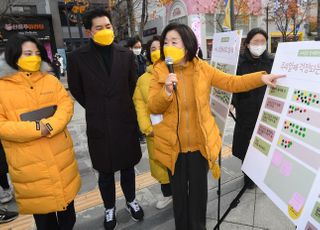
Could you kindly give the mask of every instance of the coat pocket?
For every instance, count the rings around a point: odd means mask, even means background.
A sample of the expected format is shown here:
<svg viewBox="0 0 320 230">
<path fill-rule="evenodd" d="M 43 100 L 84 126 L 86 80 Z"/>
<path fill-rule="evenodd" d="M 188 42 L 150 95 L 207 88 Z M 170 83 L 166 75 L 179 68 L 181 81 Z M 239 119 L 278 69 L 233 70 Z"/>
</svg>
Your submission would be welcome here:
<svg viewBox="0 0 320 230">
<path fill-rule="evenodd" d="M 103 118 L 97 114 L 93 113 L 89 113 L 86 115 L 87 127 L 87 136 L 90 138 L 100 138 L 105 136 L 105 132 L 106 132 L 104 125 Z"/>
</svg>

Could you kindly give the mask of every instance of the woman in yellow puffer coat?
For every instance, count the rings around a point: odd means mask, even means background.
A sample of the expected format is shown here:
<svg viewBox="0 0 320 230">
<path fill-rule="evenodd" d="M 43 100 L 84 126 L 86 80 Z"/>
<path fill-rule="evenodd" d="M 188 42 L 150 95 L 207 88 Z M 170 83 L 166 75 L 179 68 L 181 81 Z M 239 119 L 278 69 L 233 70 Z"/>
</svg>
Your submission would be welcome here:
<svg viewBox="0 0 320 230">
<path fill-rule="evenodd" d="M 153 76 L 150 85 L 148 103 L 148 107 L 152 113 L 163 115 L 163 120 L 153 127 L 154 135 L 154 157 L 170 170 L 169 177 L 171 183 L 175 224 L 177 230 L 206 230 L 206 214 L 208 190 L 207 172 L 209 167 L 217 179 L 220 175 L 219 166 L 215 164 L 222 144 L 220 134 L 210 108 L 210 93 L 213 86 L 229 92 L 243 92 L 267 84 L 274 87 L 276 79 L 283 76 L 277 75 L 268 75 L 264 72 L 253 73 L 241 76 L 234 76 L 222 72 L 196 57 L 198 46 L 197 39 L 190 27 L 182 24 L 173 23 L 166 26 L 161 35 L 161 60 L 154 65 Z M 172 58 L 174 73 L 169 73 L 164 58 Z"/>
<path fill-rule="evenodd" d="M 140 77 L 137 82 L 135 91 L 133 96 L 133 100 L 135 105 L 139 127 L 142 133 L 147 136 L 147 145 L 149 157 L 150 168 L 151 174 L 154 178 L 158 180 L 161 185 L 161 189 L 163 196 L 156 204 L 156 208 L 161 209 L 165 207 L 172 202 L 171 190 L 171 186 L 170 186 L 167 168 L 155 159 L 153 152 L 153 129 L 149 111 L 147 107 L 147 102 L 150 83 L 152 75 L 153 64 L 160 58 L 160 36 L 154 36 L 147 44 L 146 50 L 147 52 L 147 59 L 152 64 L 147 67 L 147 72 Z M 150 115 L 156 117 L 157 115 Z"/>
<path fill-rule="evenodd" d="M 33 37 L 21 35 L 14 35 L 7 42 L 4 56 L 0 57 L 0 138 L 4 147 L 9 168 L 9 173 L 12 181 L 20 214 L 33 214 L 38 229 L 72 229 L 76 219 L 73 201 L 80 188 L 80 177 L 74 152 L 72 140 L 67 128 L 73 114 L 73 102 L 61 83 L 53 76 L 47 73 L 49 65 L 44 61 L 48 60 L 44 47 Z M 37 113 L 38 118 L 30 112 L 35 112 L 44 108 L 49 108 L 46 113 Z"/>
</svg>

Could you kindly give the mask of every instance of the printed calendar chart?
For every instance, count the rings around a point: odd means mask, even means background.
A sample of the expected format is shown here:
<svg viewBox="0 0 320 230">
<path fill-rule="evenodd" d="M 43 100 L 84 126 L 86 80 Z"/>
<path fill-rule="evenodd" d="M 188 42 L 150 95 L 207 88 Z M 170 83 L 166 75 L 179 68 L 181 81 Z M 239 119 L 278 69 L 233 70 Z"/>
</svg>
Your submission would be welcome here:
<svg viewBox="0 0 320 230">
<path fill-rule="evenodd" d="M 272 73 L 277 74 L 284 74 L 288 77 L 279 80 L 277 88 L 268 88 L 265 95 L 251 140 L 250 145 L 242 169 L 288 217 L 299 229 L 308 230 L 320 230 L 320 42 L 304 42 L 281 43 L 278 48 L 273 66 Z"/>
</svg>

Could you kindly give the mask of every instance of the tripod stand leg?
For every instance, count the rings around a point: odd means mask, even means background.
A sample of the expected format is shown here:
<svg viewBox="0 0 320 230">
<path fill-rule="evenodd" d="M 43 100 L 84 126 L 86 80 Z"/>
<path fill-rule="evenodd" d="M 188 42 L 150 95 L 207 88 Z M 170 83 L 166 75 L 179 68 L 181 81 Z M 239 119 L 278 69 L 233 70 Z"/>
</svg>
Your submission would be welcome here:
<svg viewBox="0 0 320 230">
<path fill-rule="evenodd" d="M 232 209 L 236 207 L 240 203 L 240 199 L 247 189 L 247 184 L 245 184 L 237 195 L 231 203 L 228 208 L 220 219 L 220 214 L 217 215 L 219 216 L 218 221 L 216 225 L 213 230 L 219 230 L 220 225 Z M 219 201 L 218 199 L 218 203 L 219 205 Z M 218 212 L 219 213 L 219 209 Z"/>
<path fill-rule="evenodd" d="M 220 221 L 220 217 L 221 203 L 221 180 L 219 177 L 218 186 L 218 192 L 217 190 L 218 198 L 218 207 L 217 218 L 218 222 Z M 215 229 L 218 230 L 220 229 L 219 226 Z"/>
<path fill-rule="evenodd" d="M 217 218 L 218 222 L 220 221 L 220 217 L 221 203 L 221 178 L 222 174 L 220 174 L 220 176 L 218 180 L 218 188 L 217 192 L 218 198 L 218 203 Z M 219 155 L 218 162 L 220 170 L 221 170 L 221 151 L 220 149 Z M 218 228 L 215 229 L 219 230 L 220 229 L 218 225 Z"/>
</svg>

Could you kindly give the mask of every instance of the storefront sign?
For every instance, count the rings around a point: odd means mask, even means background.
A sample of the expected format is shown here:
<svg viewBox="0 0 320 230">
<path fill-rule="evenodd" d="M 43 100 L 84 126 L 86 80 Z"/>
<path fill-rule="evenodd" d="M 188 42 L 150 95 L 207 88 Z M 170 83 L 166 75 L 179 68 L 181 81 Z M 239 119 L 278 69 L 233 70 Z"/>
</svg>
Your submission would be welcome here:
<svg viewBox="0 0 320 230">
<path fill-rule="evenodd" d="M 152 35 L 156 35 L 157 33 L 157 28 L 156 27 L 152 27 L 154 28 L 147 29 L 143 31 L 143 37 L 146 37 Z"/>
</svg>

